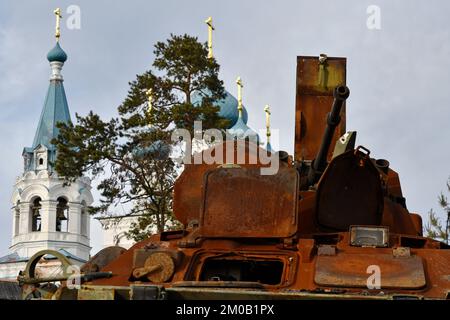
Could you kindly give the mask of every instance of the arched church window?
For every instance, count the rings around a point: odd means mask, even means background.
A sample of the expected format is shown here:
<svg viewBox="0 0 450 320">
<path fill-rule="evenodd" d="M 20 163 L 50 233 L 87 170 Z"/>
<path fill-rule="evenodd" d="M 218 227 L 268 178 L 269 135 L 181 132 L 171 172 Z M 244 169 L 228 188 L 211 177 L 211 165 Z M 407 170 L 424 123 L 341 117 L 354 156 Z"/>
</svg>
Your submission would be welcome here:
<svg viewBox="0 0 450 320">
<path fill-rule="evenodd" d="M 15 215 L 14 217 L 15 221 L 14 228 L 14 236 L 18 235 L 19 234 L 20 226 L 20 200 L 18 200 L 15 207 Z"/>
<path fill-rule="evenodd" d="M 69 210 L 68 202 L 65 198 L 61 197 L 60 196 L 57 200 L 56 217 L 56 231 L 59 232 L 68 232 L 68 228 Z"/>
<path fill-rule="evenodd" d="M 32 203 L 31 209 L 32 223 L 32 230 L 30 231 L 34 232 L 41 231 L 41 207 L 42 209 L 41 202 L 41 198 L 37 197 Z"/>
<path fill-rule="evenodd" d="M 44 162 L 43 158 L 40 158 L 39 161 L 39 165 L 43 165 L 44 163 Z"/>
<path fill-rule="evenodd" d="M 89 216 L 87 212 L 87 210 L 85 201 L 82 201 L 81 206 L 82 204 L 81 213 L 81 234 L 85 236 L 87 236 L 87 227 Z"/>
</svg>

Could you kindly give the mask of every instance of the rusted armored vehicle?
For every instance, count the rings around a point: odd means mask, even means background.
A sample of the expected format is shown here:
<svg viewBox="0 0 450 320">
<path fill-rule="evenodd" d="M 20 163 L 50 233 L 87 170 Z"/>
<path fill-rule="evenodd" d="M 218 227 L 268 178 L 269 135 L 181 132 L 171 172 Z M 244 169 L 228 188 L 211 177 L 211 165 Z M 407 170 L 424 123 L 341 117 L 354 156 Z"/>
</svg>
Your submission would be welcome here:
<svg viewBox="0 0 450 320">
<path fill-rule="evenodd" d="M 187 164 L 175 184 L 173 206 L 175 215 L 186 229 L 156 234 L 125 251 L 117 251 L 115 258 L 92 269 L 86 267 L 81 287 L 72 289 L 61 286 L 52 297 L 61 299 L 342 299 L 450 299 L 450 248 L 445 244 L 423 236 L 421 217 L 408 211 L 398 175 L 389 165 L 388 160 L 372 158 L 368 148 L 356 145 L 356 132 L 345 132 L 345 102 L 350 93 L 346 85 L 346 58 L 297 57 L 295 155 L 291 156 L 284 152 L 276 152 L 279 167 L 275 174 L 263 174 L 261 169 L 269 166 L 258 155 L 267 151 L 247 141 L 240 147 L 233 141 L 225 142 L 202 152 L 210 154 L 228 153 L 234 156 L 221 163 Z M 240 162 L 236 161 L 239 152 L 244 155 Z M 24 274 L 23 280 L 32 278 L 32 274 Z"/>
</svg>

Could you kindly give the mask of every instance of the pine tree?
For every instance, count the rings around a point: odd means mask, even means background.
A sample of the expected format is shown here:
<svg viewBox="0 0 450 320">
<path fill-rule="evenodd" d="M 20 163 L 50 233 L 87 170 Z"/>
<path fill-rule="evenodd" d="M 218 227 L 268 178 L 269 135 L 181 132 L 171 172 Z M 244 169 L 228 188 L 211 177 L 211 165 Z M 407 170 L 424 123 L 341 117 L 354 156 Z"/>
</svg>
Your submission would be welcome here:
<svg viewBox="0 0 450 320">
<path fill-rule="evenodd" d="M 449 244 L 450 226 L 450 205 L 446 196 L 441 192 L 438 197 L 438 201 L 440 206 L 444 211 L 446 215 L 445 225 L 444 227 L 440 219 L 432 209 L 429 212 L 429 221 L 425 227 L 426 234 L 427 236 L 438 240 L 443 241 L 447 244 Z M 447 189 L 450 193 L 450 177 L 447 182 Z"/>
<path fill-rule="evenodd" d="M 90 213 L 108 215 L 111 207 L 121 204 L 131 204 L 132 209 L 129 214 L 142 215 L 127 235 L 137 241 L 142 240 L 155 230 L 161 232 L 178 225 L 173 216 L 172 207 L 172 194 L 174 182 L 179 172 L 179 167 L 169 156 L 177 142 L 171 140 L 172 131 L 177 128 L 183 128 L 193 132 L 194 121 L 202 120 L 203 131 L 210 128 L 225 129 L 229 123 L 218 115 L 219 108 L 213 103 L 224 97 L 223 82 L 218 78 L 219 66 L 216 60 L 207 57 L 207 45 L 188 35 L 178 36 L 172 35 L 166 42 L 159 42 L 155 45 L 153 69 L 137 76 L 136 80 L 129 83 L 130 88 L 124 101 L 118 108 L 118 116 L 105 122 L 92 111 L 86 116 L 76 115 L 76 124 L 59 124 L 60 134 L 53 142 L 59 151 L 55 166 L 57 173 L 69 183 L 83 175 L 88 175 L 93 179 L 99 179 L 98 189 L 101 193 L 100 206 L 92 207 Z M 206 93 L 201 105 L 194 106 L 191 101 L 191 94 L 196 91 Z M 151 88 L 153 97 L 151 112 L 146 93 Z"/>
</svg>

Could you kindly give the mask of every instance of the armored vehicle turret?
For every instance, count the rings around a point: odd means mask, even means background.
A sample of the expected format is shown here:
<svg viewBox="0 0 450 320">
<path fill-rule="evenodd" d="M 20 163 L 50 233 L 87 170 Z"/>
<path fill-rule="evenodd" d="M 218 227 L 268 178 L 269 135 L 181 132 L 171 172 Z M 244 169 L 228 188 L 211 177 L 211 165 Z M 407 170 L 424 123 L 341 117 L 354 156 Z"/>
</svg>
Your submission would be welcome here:
<svg viewBox="0 0 450 320">
<path fill-rule="evenodd" d="M 224 141 L 202 152 L 209 155 L 233 155 L 220 162 L 186 164 L 174 187 L 173 209 L 176 217 L 186 228 L 156 234 L 130 248 L 85 274 L 80 287 L 72 288 L 62 285 L 54 295 L 61 299 L 255 299 L 320 299 L 324 298 L 343 299 L 449 299 L 450 248 L 445 244 L 423 236 L 420 215 L 408 211 L 398 175 L 390 166 L 387 160 L 374 158 L 367 147 L 356 145 L 356 132 L 345 132 L 346 101 L 350 93 L 346 85 L 346 58 L 317 57 L 298 57 L 297 66 L 295 153 L 290 157 L 284 152 L 272 153 L 249 141 Z M 23 274 L 23 283 L 37 283 L 32 274 Z M 277 169 L 269 174 L 262 173 L 272 165 L 274 160 L 278 164 Z"/>
</svg>

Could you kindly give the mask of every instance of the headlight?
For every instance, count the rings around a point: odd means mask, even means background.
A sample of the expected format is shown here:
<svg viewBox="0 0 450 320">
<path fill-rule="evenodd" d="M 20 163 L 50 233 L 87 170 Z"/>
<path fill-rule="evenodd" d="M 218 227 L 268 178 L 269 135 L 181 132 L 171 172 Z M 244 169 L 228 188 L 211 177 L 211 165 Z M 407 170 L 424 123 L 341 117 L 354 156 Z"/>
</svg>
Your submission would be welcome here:
<svg viewBox="0 0 450 320">
<path fill-rule="evenodd" d="M 350 226 L 350 243 L 352 246 L 369 247 L 388 247 L 389 239 L 389 229 L 386 227 L 377 227 L 355 226 Z"/>
</svg>

